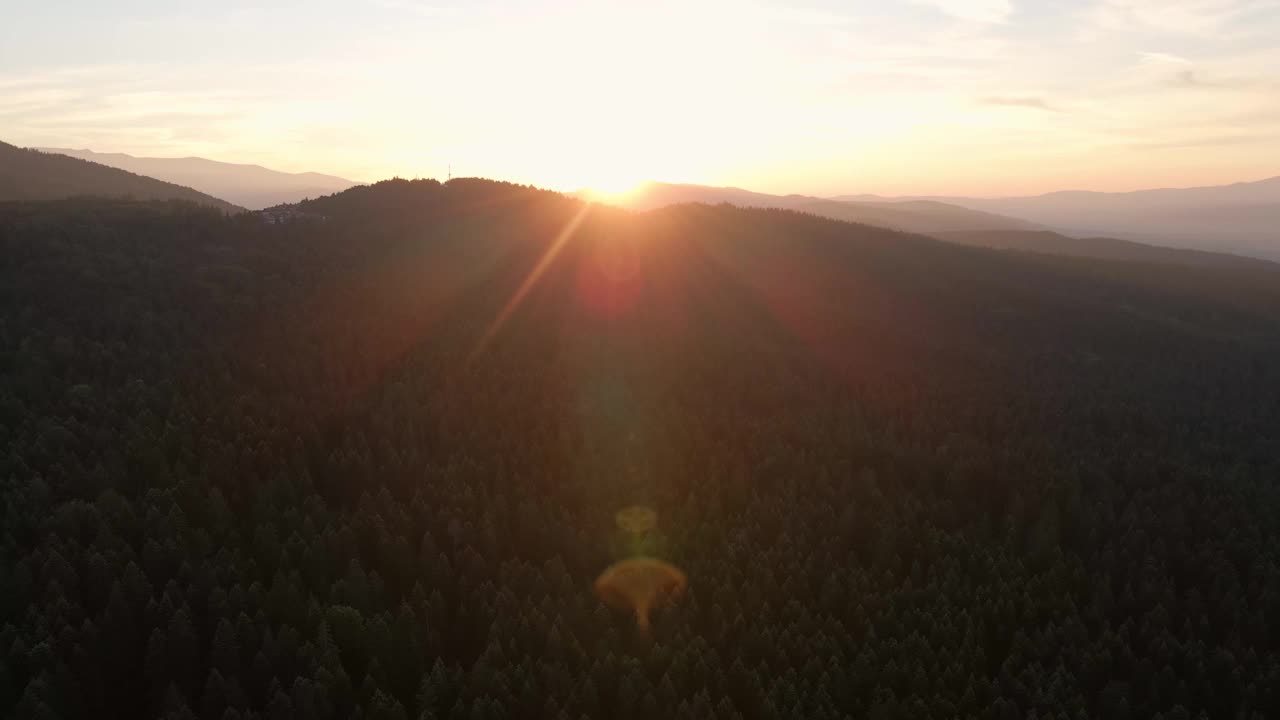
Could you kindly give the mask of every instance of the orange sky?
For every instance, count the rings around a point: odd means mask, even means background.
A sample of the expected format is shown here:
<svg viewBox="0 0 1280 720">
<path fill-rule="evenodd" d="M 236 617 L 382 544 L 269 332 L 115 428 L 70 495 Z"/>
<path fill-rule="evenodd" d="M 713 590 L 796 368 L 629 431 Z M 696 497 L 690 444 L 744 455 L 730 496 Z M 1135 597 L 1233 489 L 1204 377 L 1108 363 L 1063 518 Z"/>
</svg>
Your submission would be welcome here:
<svg viewBox="0 0 1280 720">
<path fill-rule="evenodd" d="M 105 4 L 80 0 L 35 5 L 0 26 L 0 139 L 13 143 L 159 156 L 195 155 L 294 171 L 313 170 L 362 180 L 447 174 L 495 177 L 566 190 L 587 186 L 615 188 L 646 179 L 743 186 L 768 192 L 999 195 L 1073 188 L 1110 190 L 1220 183 L 1280 175 L 1280 12 L 1271 0 L 916 0 L 812 3 L 806 6 L 714 0 L 639 3 L 566 0 L 448 3 L 413 0 L 232 2 L 186 6 L 150 0 Z"/>
</svg>

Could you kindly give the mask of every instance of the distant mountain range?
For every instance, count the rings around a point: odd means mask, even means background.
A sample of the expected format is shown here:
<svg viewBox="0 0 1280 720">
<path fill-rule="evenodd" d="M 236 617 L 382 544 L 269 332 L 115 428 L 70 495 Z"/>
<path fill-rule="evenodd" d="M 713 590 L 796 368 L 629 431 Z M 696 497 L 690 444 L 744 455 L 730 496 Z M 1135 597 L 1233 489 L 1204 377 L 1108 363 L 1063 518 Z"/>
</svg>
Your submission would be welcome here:
<svg viewBox="0 0 1280 720">
<path fill-rule="evenodd" d="M 1073 237 L 1047 230 L 982 230 L 978 231 L 949 231 L 933 233 L 933 237 L 958 244 L 996 249 L 1024 251 L 1074 257 L 1133 262 L 1152 262 L 1222 268 L 1276 266 L 1265 259 L 1220 252 L 1163 246 L 1115 238 L 1099 237 Z"/>
<path fill-rule="evenodd" d="M 97 153 L 89 150 L 42 148 L 46 152 L 58 153 L 193 188 L 252 210 L 281 205 L 340 192 L 358 184 L 344 178 L 317 173 L 286 173 L 255 165 L 220 162 L 196 157 L 174 158 L 139 157 L 119 153 Z"/>
<path fill-rule="evenodd" d="M 612 203 L 640 211 L 689 202 L 793 210 L 833 219 L 922 234 L 965 245 L 1117 260 L 1204 265 L 1239 264 L 1238 255 L 1280 261 L 1280 176 L 1265 180 L 1221 186 L 1114 193 L 1065 191 L 1036 196 L 1007 198 L 842 196 L 824 198 L 802 195 L 772 195 L 738 188 L 652 182 Z M 199 158 L 156 158 L 68 149 L 25 150 L 0 143 L 0 199 L 50 199 L 75 195 L 130 196 L 141 198 L 182 198 L 232 211 L 261 209 L 339 193 L 359 184 L 343 178 L 317 173 L 285 173 L 254 165 L 228 163 Z"/>
<path fill-rule="evenodd" d="M 801 195 L 773 195 L 732 188 L 655 182 L 647 184 L 624 197 L 618 204 L 640 210 L 691 202 L 712 204 L 727 203 L 735 206 L 790 209 L 833 219 L 855 222 L 922 234 L 958 244 L 998 249 L 1036 252 L 1059 255 L 1138 262 L 1157 262 L 1218 267 L 1256 265 L 1258 260 L 1217 252 L 1172 247 L 1100 236 L 1074 237 L 1048 229 L 1032 214 L 1015 217 L 986 207 L 965 206 L 966 199 L 951 201 L 932 198 L 897 199 L 866 195 L 825 199 Z"/>
<path fill-rule="evenodd" d="M 928 234 L 945 231 L 998 230 L 1035 230 L 1041 228 L 1033 223 L 1018 219 L 935 201 L 886 201 L 844 202 L 803 195 L 773 195 L 736 188 L 650 182 L 615 203 L 634 209 L 642 210 L 689 202 L 712 204 L 726 203 L 741 207 L 779 208 L 800 211 L 829 218 L 878 226 L 909 232 Z"/>
<path fill-rule="evenodd" d="M 243 208 L 191 188 L 68 156 L 21 148 L 0 142 L 0 201 L 32 201 L 53 200 L 79 196 L 131 197 L 143 200 L 184 200 L 218 208 L 226 212 L 242 212 Z"/>
<path fill-rule="evenodd" d="M 1104 234 L 1142 242 L 1256 256 L 1275 260 L 1280 259 L 1280 176 L 1268 179 L 1224 185 L 1178 189 L 1158 189 L 1119 193 L 1068 191 L 1025 197 L 995 198 L 935 197 L 901 199 L 936 201 L 980 211 L 1013 216 L 1072 235 Z M 829 199 L 859 205 L 869 202 L 884 202 L 891 199 L 872 195 L 845 195 Z"/>
</svg>

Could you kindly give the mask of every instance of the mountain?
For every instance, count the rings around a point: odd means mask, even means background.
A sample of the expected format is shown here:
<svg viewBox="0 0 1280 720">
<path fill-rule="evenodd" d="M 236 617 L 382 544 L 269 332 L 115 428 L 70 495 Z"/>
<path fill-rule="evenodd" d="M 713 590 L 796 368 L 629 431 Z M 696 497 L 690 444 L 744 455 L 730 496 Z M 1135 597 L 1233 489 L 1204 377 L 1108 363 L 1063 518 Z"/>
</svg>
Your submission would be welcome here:
<svg viewBox="0 0 1280 720">
<path fill-rule="evenodd" d="M 76 196 L 129 197 L 140 199 L 183 200 L 218 208 L 225 212 L 241 212 L 243 208 L 187 187 L 69 156 L 22 148 L 0 142 L 0 201 L 49 200 Z"/>
<path fill-rule="evenodd" d="M 1073 237 L 1046 230 L 982 230 L 932 233 L 934 237 L 951 242 L 978 247 L 1044 253 L 1058 255 L 1133 262 L 1181 264 L 1216 268 L 1273 266 L 1264 259 L 1226 253 L 1169 247 L 1113 238 L 1095 237 Z"/>
<path fill-rule="evenodd" d="M 1039 229 L 1034 223 L 935 201 L 918 201 L 840 202 L 803 195 L 771 195 L 737 188 L 651 182 L 613 202 L 634 209 L 649 209 L 689 202 L 712 204 L 726 203 L 742 207 L 774 208 L 800 211 L 832 219 L 867 224 L 909 232 L 926 233 L 995 229 L 1004 230 L 1024 230 Z"/>
<path fill-rule="evenodd" d="M 306 198 L 323 196 L 344 190 L 357 184 L 352 181 L 334 176 L 317 173 L 286 173 L 255 165 L 227 163 L 194 157 L 174 158 L 137 157 L 119 153 L 100 153 L 87 150 L 61 149 L 46 149 L 55 152 L 175 183 L 185 185 L 253 210 L 298 202 Z"/>
<path fill-rule="evenodd" d="M 932 199 L 981 211 L 1010 215 L 1073 235 L 1104 235 L 1157 244 L 1280 259 L 1280 176 L 1253 182 L 1179 189 L 1158 189 L 1119 193 L 1067 191 L 1027 197 L 993 198 L 937 197 Z M 865 201 L 867 196 L 855 195 L 833 198 L 837 200 Z"/>
<path fill-rule="evenodd" d="M 684 203 L 636 213 L 517 185 L 471 179 L 382 182 L 307 202 L 278 225 L 185 204 L 88 198 L 0 205 L 0 681 L 0 718 L 470 718 L 874 719 L 1280 718 L 1280 452 L 1280 275 L 1269 264 L 1213 268 L 996 251 L 785 210 Z"/>
<path fill-rule="evenodd" d="M 932 199 L 893 199 L 867 195 L 828 199 L 797 195 L 777 196 L 735 188 L 649 183 L 622 199 L 621 204 L 636 209 L 650 209 L 687 202 L 712 204 L 727 203 L 735 206 L 788 209 L 834 219 L 924 234 L 948 241 L 971 246 L 1028 251 L 1070 256 L 1129 261 L 1203 265 L 1248 265 L 1258 261 L 1225 254 L 1175 249 L 1127 240 L 1099 237 L 1076 238 L 1047 230 L 1040 225 L 1019 218 Z"/>
</svg>

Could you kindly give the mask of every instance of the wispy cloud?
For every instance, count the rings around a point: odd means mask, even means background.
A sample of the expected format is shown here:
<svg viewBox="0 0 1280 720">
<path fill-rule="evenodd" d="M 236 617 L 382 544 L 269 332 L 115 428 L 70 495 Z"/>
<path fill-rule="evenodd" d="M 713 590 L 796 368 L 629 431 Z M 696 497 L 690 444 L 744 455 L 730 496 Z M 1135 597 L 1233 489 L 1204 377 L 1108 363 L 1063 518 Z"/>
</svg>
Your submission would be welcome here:
<svg viewBox="0 0 1280 720">
<path fill-rule="evenodd" d="M 1029 96 L 988 96 L 980 99 L 979 103 L 990 106 L 1024 108 L 1059 113 L 1064 111 L 1041 97 Z"/>
<path fill-rule="evenodd" d="M 323 17 L 296 14 L 278 3 L 226 0 L 215 10 L 187 3 L 166 12 L 125 11 L 109 3 L 87 3 L 83 21 L 65 22 L 36 13 L 18 14 L 0 56 L 0 128 L 9 142 L 162 155 L 204 155 L 294 169 L 317 169 L 358 177 L 419 173 L 461 161 L 478 173 L 569 188 L 612 174 L 658 175 L 759 185 L 772 190 L 842 189 L 868 178 L 919 176 L 935 187 L 971 182 L 973 166 L 1052 189 L 1052 174 L 1088 174 L 1136 185 L 1159 170 L 1218 168 L 1250 175 L 1280 152 L 1280 139 L 1266 139 L 1280 121 L 1280 0 L 900 0 L 891 3 L 765 0 L 637 3 L 548 0 L 495 3 L 454 0 L 380 0 L 334 4 Z M 559 151 L 585 139 L 609 150 L 608 158 Z M 237 51 L 229 56 L 215 51 L 224 37 L 237 37 Z M 742 159 L 743 144 L 768 138 L 750 159 Z M 902 154 L 910 152 L 919 164 L 903 171 Z M 689 137 L 707 138 L 691 147 L 680 144 Z M 1139 150 L 1150 147 L 1151 170 Z M 612 145 L 623 136 L 644 142 Z"/>
<path fill-rule="evenodd" d="M 1177 72 L 1169 81 L 1169 85 L 1180 88 L 1215 89 L 1227 88 L 1227 84 L 1207 81 L 1198 76 L 1196 72 L 1188 69 Z"/>
<path fill-rule="evenodd" d="M 1002 23 L 1009 19 L 1014 9 L 1012 0 L 911 0 L 917 4 L 930 6 L 944 13 L 963 20 L 986 23 Z"/>
<path fill-rule="evenodd" d="M 1280 8 L 1280 3 L 1275 0 L 1098 0 L 1086 14 L 1095 31 L 1124 31 L 1145 30 L 1171 34 L 1194 35 L 1205 33 L 1220 33 L 1258 14 Z"/>
<path fill-rule="evenodd" d="M 1158 52 L 1139 51 L 1140 62 L 1145 65 L 1180 65 L 1189 64 L 1190 60 L 1184 57 L 1170 53 Z"/>
</svg>

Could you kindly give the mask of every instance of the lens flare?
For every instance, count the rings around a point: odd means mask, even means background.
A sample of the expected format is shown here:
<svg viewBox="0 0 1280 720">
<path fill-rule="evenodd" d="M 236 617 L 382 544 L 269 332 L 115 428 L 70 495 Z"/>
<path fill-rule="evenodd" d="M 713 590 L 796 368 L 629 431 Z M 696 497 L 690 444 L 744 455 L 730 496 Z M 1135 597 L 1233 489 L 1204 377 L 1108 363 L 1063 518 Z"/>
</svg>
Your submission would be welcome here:
<svg viewBox="0 0 1280 720">
<path fill-rule="evenodd" d="M 586 217 L 591 208 L 591 203 L 583 203 L 578 211 L 569 221 L 553 241 L 515 293 L 488 328 L 470 355 L 471 361 L 479 356 L 498 333 L 508 319 L 515 311 L 558 255 Z"/>
<path fill-rule="evenodd" d="M 639 535 L 648 531 L 656 526 L 656 513 L 648 507 L 637 505 L 621 509 L 616 516 L 616 522 L 619 528 L 634 535 Z"/>
<path fill-rule="evenodd" d="M 681 570 L 663 561 L 651 558 L 641 557 L 622 561 L 606 569 L 596 581 L 594 586 L 596 594 L 603 602 L 617 609 L 630 610 L 634 613 L 638 629 L 642 636 L 648 637 L 650 630 L 650 613 L 652 609 L 675 602 L 687 587 L 687 578 Z"/>
</svg>

